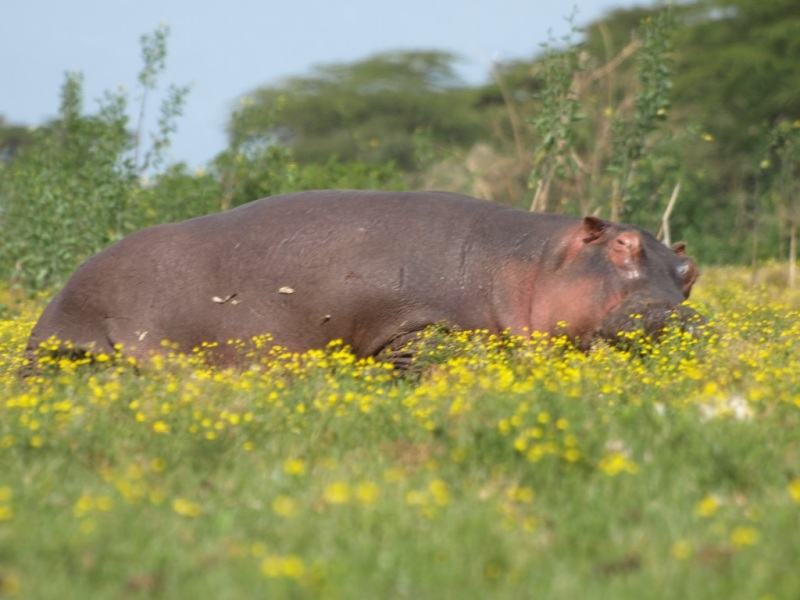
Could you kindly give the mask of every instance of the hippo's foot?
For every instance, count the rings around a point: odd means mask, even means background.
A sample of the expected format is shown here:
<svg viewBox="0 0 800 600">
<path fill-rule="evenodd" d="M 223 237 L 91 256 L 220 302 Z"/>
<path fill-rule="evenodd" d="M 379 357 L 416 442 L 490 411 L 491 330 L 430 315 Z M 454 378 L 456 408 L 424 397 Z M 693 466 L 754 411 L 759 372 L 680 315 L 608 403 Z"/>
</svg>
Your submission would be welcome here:
<svg viewBox="0 0 800 600">
<path fill-rule="evenodd" d="M 402 349 L 385 351 L 377 356 L 378 360 L 392 364 L 397 372 L 404 373 L 409 371 L 414 363 L 415 355 L 414 351 L 410 349 L 406 350 Z"/>
<path fill-rule="evenodd" d="M 423 331 L 415 331 L 399 335 L 394 338 L 380 351 L 376 354 L 376 359 L 382 362 L 391 363 L 399 374 L 408 373 L 413 367 L 425 344 Z"/>
<path fill-rule="evenodd" d="M 394 366 L 398 374 L 405 375 L 422 372 L 432 365 L 442 362 L 440 356 L 443 342 L 452 332 L 452 328 L 445 324 L 438 323 L 419 330 L 405 333 L 395 336 L 376 356 L 377 360 L 390 363 Z"/>
</svg>

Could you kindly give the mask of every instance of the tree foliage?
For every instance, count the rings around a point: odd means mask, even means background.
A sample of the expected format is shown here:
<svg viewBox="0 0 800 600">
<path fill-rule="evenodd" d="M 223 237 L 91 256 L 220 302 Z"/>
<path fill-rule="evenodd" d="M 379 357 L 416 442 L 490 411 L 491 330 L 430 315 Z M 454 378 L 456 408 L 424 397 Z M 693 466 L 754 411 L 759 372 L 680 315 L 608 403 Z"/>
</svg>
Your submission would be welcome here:
<svg viewBox="0 0 800 600">
<path fill-rule="evenodd" d="M 61 265 L 73 266 L 73 256 L 85 257 L 118 238 L 126 230 L 122 218 L 127 189 L 135 181 L 136 173 L 124 156 L 131 146 L 122 96 L 106 96 L 97 114 L 89 117 L 83 115 L 82 77 L 76 73 L 69 73 L 62 88 L 59 115 L 55 121 L 35 131 L 30 142 L 1 174 L 0 198 L 3 207 L 2 220 L 4 243 L 0 249 L 0 260 L 14 277 L 30 287 L 40 287 L 54 283 L 63 273 Z"/>
<path fill-rule="evenodd" d="M 679 56 L 681 67 L 676 90 L 676 99 L 702 109 L 702 117 L 712 124 L 726 129 L 734 124 L 761 122 L 773 123 L 780 119 L 800 117 L 800 20 L 800 4 L 792 0 L 702 0 L 685 8 L 683 34 Z"/>
<path fill-rule="evenodd" d="M 679 126 L 700 126 L 713 141 L 705 148 L 685 147 L 687 164 L 703 165 L 705 198 L 696 199 L 705 206 L 700 219 L 712 233 L 719 229 L 712 224 L 726 221 L 732 226 L 720 234 L 720 242 L 729 246 L 725 260 L 757 259 L 761 250 L 772 256 L 787 256 L 785 244 L 785 214 L 773 206 L 765 211 L 767 196 L 782 196 L 779 171 L 764 170 L 762 162 L 776 130 L 800 120 L 800 4 L 792 0 L 699 0 L 684 7 L 681 14 L 683 27 L 679 30 L 674 100 Z M 778 205 L 786 205 L 790 201 L 784 198 Z"/>
<path fill-rule="evenodd" d="M 305 76 L 292 77 L 275 85 L 259 88 L 247 97 L 237 119 L 232 119 L 228 132 L 233 143 L 244 137 L 270 143 L 280 142 L 290 148 L 299 163 L 325 163 L 332 157 L 347 161 L 360 161 L 370 163 L 393 162 L 406 169 L 415 167 L 415 134 L 425 133 L 437 143 L 448 145 L 469 145 L 477 139 L 481 130 L 472 102 L 473 96 L 463 85 L 456 71 L 456 57 L 450 53 L 431 51 L 399 51 L 378 54 L 354 63 L 322 65 Z"/>
<path fill-rule="evenodd" d="M 680 182 L 680 199 L 672 217 L 680 234 L 689 237 L 708 261 L 742 261 L 750 259 L 755 238 L 759 256 L 786 256 L 786 211 L 777 207 L 790 205 L 790 199 L 776 200 L 788 187 L 779 185 L 778 169 L 765 169 L 762 164 L 777 129 L 800 123 L 800 4 L 784 1 L 766 3 L 759 0 L 698 0 L 670 7 L 675 26 L 669 38 L 663 37 L 655 25 L 664 13 L 663 7 L 619 9 L 587 27 L 582 43 L 562 50 L 562 57 L 578 56 L 563 98 L 581 98 L 580 108 L 553 121 L 557 129 L 569 126 L 570 152 L 562 162 L 569 176 L 550 190 L 549 209 L 576 211 L 603 209 L 618 194 L 610 184 L 619 181 L 619 194 L 624 206 L 618 217 L 656 229 L 672 190 Z M 512 151 L 508 134 L 521 115 L 532 115 L 534 125 L 546 115 L 553 89 L 545 77 L 548 54 L 501 67 L 499 84 L 484 89 L 481 98 L 488 117 L 501 124 L 492 128 L 511 153 L 519 154 L 517 138 L 522 136 L 525 149 L 541 148 L 548 138 L 534 126 L 515 133 Z"/>
</svg>

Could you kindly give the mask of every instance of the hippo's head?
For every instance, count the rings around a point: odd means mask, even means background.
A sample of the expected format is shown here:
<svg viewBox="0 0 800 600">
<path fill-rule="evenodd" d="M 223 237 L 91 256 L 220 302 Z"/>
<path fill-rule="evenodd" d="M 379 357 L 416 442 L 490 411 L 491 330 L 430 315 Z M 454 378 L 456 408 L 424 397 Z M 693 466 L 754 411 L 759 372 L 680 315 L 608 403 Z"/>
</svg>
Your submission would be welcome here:
<svg viewBox="0 0 800 600">
<path fill-rule="evenodd" d="M 687 330 L 693 331 L 704 321 L 696 312 L 682 304 L 686 300 L 699 273 L 692 259 L 686 256 L 686 244 L 682 242 L 667 247 L 646 230 L 637 227 L 606 222 L 594 217 L 586 217 L 583 221 L 583 252 L 585 259 L 583 267 L 602 280 L 601 319 L 594 331 L 594 339 L 604 339 L 616 345 L 630 339 L 629 333 L 641 331 L 651 337 L 657 337 L 669 323 L 675 322 Z"/>
</svg>

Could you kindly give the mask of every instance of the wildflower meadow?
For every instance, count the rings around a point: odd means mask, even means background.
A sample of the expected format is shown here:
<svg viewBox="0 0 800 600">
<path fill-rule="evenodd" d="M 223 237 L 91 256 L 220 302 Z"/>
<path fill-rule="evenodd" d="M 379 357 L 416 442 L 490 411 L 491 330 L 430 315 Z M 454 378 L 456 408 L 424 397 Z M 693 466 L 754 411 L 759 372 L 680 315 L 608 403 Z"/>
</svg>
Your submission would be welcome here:
<svg viewBox="0 0 800 600">
<path fill-rule="evenodd" d="M 4 296 L 0 339 L 0 598 L 430 598 L 797 599 L 800 587 L 800 296 L 775 283 L 752 288 L 738 269 L 710 269 L 698 283 L 693 304 L 709 321 L 699 336 L 670 329 L 658 344 L 636 339 L 624 351 L 600 345 L 585 354 L 559 339 L 500 339 L 480 334 L 431 332 L 414 370 L 402 377 L 377 360 L 359 360 L 339 345 L 299 355 L 278 351 L 242 370 L 209 368 L 199 357 L 170 356 L 140 365 L 112 357 L 89 364 L 64 360 L 24 379 L 19 374 L 25 340 L 46 298 L 26 302 Z"/>
</svg>

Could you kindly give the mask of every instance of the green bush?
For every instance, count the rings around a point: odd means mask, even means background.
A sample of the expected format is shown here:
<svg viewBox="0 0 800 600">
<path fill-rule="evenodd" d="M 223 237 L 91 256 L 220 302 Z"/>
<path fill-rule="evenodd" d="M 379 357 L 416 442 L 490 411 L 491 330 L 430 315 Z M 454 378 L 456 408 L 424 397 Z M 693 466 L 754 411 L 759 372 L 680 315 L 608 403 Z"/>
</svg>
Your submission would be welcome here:
<svg viewBox="0 0 800 600">
<path fill-rule="evenodd" d="M 27 287 L 38 289 L 56 283 L 80 260 L 120 237 L 126 229 L 125 208 L 130 191 L 137 183 L 136 170 L 131 161 L 125 158 L 132 144 L 126 128 L 125 99 L 122 95 L 106 95 L 96 115 L 88 117 L 81 114 L 83 105 L 82 78 L 79 74 L 69 73 L 63 86 L 58 118 L 52 123 L 35 131 L 31 143 L 0 174 L 4 245 L 0 249 L 0 264 L 6 274 Z"/>
<path fill-rule="evenodd" d="M 278 144 L 258 144 L 250 140 L 236 140 L 210 164 L 209 170 L 190 171 L 184 164 L 167 164 L 164 158 L 189 88 L 170 86 L 162 103 L 155 131 L 149 134 L 143 130 L 148 98 L 156 89 L 157 80 L 165 65 L 167 29 L 162 27 L 141 39 L 144 67 L 139 75 L 138 120 L 131 129 L 129 97 L 123 92 L 106 93 L 95 114 L 84 114 L 83 77 L 76 73 L 68 73 L 61 92 L 61 103 L 56 119 L 32 133 L 30 141 L 7 163 L 0 164 L 0 201 L 4 242 L 0 249 L 0 276 L 31 292 L 60 285 L 81 262 L 131 232 L 153 224 L 181 220 L 226 209 L 266 196 L 317 188 L 365 188 L 404 189 L 403 174 L 392 164 L 369 164 L 331 160 L 326 163 L 298 166 L 290 149 Z"/>
<path fill-rule="evenodd" d="M 104 94 L 96 114 L 84 115 L 83 76 L 78 73 L 68 73 L 61 91 L 61 101 L 57 118 L 35 131 L 29 143 L 0 172 L 0 198 L 4 243 L 0 249 L 0 269 L 11 280 L 29 289 L 40 289 L 58 284 L 84 259 L 147 223 L 147 214 L 131 206 L 144 177 L 163 164 L 163 151 L 168 147 L 188 89 L 172 86 L 163 101 L 156 131 L 147 147 L 142 142 L 142 126 L 148 93 L 154 91 L 157 77 L 165 66 L 167 27 L 160 27 L 154 34 L 142 36 L 144 66 L 139 76 L 141 91 L 138 126 L 134 134 L 129 131 L 128 96 L 122 91 Z"/>
</svg>

